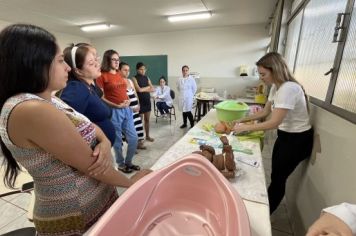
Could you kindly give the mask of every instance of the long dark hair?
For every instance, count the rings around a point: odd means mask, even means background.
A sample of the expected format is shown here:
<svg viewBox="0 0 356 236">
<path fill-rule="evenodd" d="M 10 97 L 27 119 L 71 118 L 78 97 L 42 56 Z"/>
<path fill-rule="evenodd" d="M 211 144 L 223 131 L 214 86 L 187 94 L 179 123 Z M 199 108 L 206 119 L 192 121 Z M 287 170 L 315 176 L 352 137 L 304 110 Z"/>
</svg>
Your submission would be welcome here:
<svg viewBox="0 0 356 236">
<path fill-rule="evenodd" d="M 7 99 L 19 93 L 38 93 L 42 92 L 48 87 L 49 81 L 49 68 L 57 52 L 58 48 L 55 37 L 50 33 L 42 28 L 33 25 L 23 24 L 15 24 L 7 27 L 1 31 L 0 36 L 0 109 L 1 111 Z M 5 170 L 4 183 L 9 187 L 13 188 L 20 168 L 16 161 L 0 137 L 1 148 L 4 155 Z"/>
<path fill-rule="evenodd" d="M 118 52 L 117 52 L 114 50 L 111 49 L 106 51 L 105 52 L 103 56 L 101 67 L 101 71 L 104 72 L 109 72 L 111 69 L 111 59 L 112 55 L 117 54 L 119 56 Z"/>
</svg>

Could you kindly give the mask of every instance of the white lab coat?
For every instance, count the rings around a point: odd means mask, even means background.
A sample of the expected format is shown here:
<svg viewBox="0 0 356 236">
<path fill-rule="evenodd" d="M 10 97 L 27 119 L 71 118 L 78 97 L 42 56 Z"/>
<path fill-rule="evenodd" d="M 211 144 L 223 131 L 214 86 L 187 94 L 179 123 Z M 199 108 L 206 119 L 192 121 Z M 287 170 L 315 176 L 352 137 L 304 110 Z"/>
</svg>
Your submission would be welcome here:
<svg viewBox="0 0 356 236">
<path fill-rule="evenodd" d="M 156 102 L 164 102 L 170 107 L 172 107 L 173 102 L 171 97 L 170 94 L 170 88 L 168 86 L 164 86 L 163 90 L 159 85 L 156 89 L 155 93 L 158 98 L 157 97 Z"/>
<path fill-rule="evenodd" d="M 327 212 L 334 215 L 339 218 L 347 224 L 350 228 L 354 236 L 355 234 L 356 236 L 356 204 L 345 203 L 341 203 L 343 204 L 333 206 L 328 208 L 323 209 L 324 212 Z"/>
<path fill-rule="evenodd" d="M 179 93 L 178 105 L 179 109 L 180 110 L 184 112 L 188 112 L 192 110 L 194 100 L 194 96 L 197 90 L 197 86 L 194 78 L 189 75 L 187 78 L 180 77 L 177 81 L 177 89 Z"/>
</svg>

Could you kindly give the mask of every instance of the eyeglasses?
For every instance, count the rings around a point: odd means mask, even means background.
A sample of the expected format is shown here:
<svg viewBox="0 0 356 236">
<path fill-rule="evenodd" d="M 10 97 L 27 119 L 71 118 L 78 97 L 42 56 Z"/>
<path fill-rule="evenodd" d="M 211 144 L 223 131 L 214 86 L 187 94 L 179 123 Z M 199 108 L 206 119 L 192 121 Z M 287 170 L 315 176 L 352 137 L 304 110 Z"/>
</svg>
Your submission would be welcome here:
<svg viewBox="0 0 356 236">
<path fill-rule="evenodd" d="M 111 61 L 115 62 L 119 62 L 120 61 L 119 58 L 111 58 Z"/>
</svg>

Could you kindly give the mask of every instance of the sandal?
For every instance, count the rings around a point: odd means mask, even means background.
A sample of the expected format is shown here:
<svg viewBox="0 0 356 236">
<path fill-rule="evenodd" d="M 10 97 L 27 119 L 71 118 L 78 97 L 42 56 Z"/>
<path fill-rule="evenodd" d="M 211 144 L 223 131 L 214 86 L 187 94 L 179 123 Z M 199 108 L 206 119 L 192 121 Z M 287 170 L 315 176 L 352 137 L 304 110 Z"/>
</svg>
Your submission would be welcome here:
<svg viewBox="0 0 356 236">
<path fill-rule="evenodd" d="M 127 165 L 127 166 L 131 171 L 135 170 L 133 171 L 139 171 L 141 169 L 140 166 L 131 164 L 132 165 Z"/>
<path fill-rule="evenodd" d="M 146 145 L 145 147 L 143 143 L 139 143 L 137 146 L 137 150 L 138 149 L 146 150 L 147 149 Z"/>
<path fill-rule="evenodd" d="M 154 139 L 150 137 L 146 137 L 146 140 L 150 142 L 154 142 Z"/>
<path fill-rule="evenodd" d="M 124 173 L 131 173 L 134 171 L 126 165 L 124 164 L 125 165 L 120 165 L 118 166 L 118 170 L 122 171 Z"/>
</svg>

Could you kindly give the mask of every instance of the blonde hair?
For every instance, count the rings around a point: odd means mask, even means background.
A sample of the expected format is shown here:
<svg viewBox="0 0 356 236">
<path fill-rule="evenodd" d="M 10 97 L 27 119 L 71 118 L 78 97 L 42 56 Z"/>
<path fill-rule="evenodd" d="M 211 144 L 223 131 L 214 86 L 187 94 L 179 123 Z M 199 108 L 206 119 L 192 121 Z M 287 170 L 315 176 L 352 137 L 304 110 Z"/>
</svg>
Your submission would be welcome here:
<svg viewBox="0 0 356 236">
<path fill-rule="evenodd" d="M 256 65 L 264 68 L 269 70 L 271 72 L 272 76 L 272 80 L 273 80 L 275 84 L 280 85 L 287 81 L 294 82 L 300 85 L 303 91 L 306 101 L 307 108 L 309 113 L 309 103 L 308 96 L 307 96 L 303 87 L 295 78 L 290 71 L 285 61 L 281 55 L 279 53 L 275 52 L 270 52 L 265 55 L 256 62 Z"/>
</svg>

